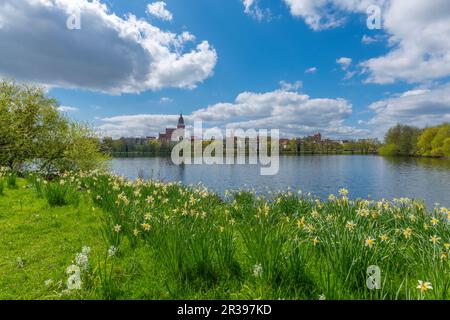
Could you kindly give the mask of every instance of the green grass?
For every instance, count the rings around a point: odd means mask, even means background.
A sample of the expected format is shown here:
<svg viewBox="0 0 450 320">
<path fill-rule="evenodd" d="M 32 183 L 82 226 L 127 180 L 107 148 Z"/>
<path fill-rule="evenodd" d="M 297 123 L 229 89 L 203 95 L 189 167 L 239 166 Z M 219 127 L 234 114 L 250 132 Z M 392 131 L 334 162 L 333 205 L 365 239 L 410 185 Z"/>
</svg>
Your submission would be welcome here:
<svg viewBox="0 0 450 320">
<path fill-rule="evenodd" d="M 340 196 L 321 201 L 289 192 L 263 197 L 242 191 L 233 191 L 223 199 L 201 187 L 190 188 L 175 184 L 164 184 L 153 181 L 128 181 L 115 177 L 95 174 L 63 175 L 52 183 L 33 177 L 17 180 L 17 189 L 5 189 L 0 201 L 0 263 L 0 299 L 295 299 L 317 299 L 322 294 L 328 299 L 450 299 L 450 264 L 448 259 L 450 236 L 447 208 L 437 208 L 429 213 L 421 202 L 404 199 L 386 201 L 348 200 L 345 189 Z M 81 290 L 67 290 L 65 269 L 72 264 L 83 246 L 90 246 L 89 267 L 81 272 Z M 382 273 L 380 290 L 370 290 L 366 287 L 367 267 L 378 265 Z M 419 280 L 430 282 L 433 288 L 423 292 L 416 288 Z M 108 256 L 107 251 L 112 245 L 118 249 L 114 256 Z M 55 285 L 48 287 L 43 283 L 50 278 Z"/>
<path fill-rule="evenodd" d="M 102 239 L 98 237 L 99 219 L 93 212 L 88 200 L 77 208 L 71 206 L 56 208 L 51 208 L 44 199 L 39 199 L 31 188 L 27 188 L 26 180 L 18 180 L 17 189 L 5 189 L 5 195 L 0 198 L 0 299 L 58 299 L 61 291 L 56 284 L 60 281 L 66 282 L 65 270 L 74 258 L 75 253 L 81 250 L 82 245 L 91 245 L 94 255 L 104 251 Z M 48 287 L 43 283 L 50 279 L 54 281 L 54 286 Z"/>
</svg>

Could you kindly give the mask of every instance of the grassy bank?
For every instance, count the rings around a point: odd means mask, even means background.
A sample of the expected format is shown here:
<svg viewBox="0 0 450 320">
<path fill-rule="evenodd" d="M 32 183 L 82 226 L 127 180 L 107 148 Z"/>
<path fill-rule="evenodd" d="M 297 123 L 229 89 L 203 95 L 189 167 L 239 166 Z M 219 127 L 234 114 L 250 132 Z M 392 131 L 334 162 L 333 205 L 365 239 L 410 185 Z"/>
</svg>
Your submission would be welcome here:
<svg viewBox="0 0 450 320">
<path fill-rule="evenodd" d="M 4 188 L 0 201 L 0 299 L 12 298 L 87 299 L 316 299 L 320 297 L 330 299 L 450 299 L 450 264 L 448 257 L 450 234 L 447 208 L 438 208 L 427 212 L 422 203 L 406 199 L 386 201 L 349 200 L 346 189 L 325 202 L 289 192 L 262 198 L 245 191 L 232 191 L 223 199 L 201 187 L 188 187 L 151 181 L 129 181 L 116 177 L 94 174 L 64 175 L 51 183 L 35 177 L 17 180 L 17 187 L 6 185 L 7 177 L 2 177 Z M 381 271 L 380 290 L 370 290 L 366 287 L 367 267 L 377 265 Z"/>
</svg>

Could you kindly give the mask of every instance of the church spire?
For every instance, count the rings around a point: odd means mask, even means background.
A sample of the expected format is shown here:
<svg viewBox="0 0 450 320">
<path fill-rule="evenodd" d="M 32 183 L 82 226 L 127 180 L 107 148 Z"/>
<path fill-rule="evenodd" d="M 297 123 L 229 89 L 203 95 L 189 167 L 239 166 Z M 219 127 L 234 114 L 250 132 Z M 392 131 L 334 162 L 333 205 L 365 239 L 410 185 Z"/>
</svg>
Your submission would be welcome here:
<svg viewBox="0 0 450 320">
<path fill-rule="evenodd" d="M 185 127 L 184 119 L 182 113 L 180 113 L 180 116 L 178 122 L 177 128 L 180 129 L 184 129 Z"/>
</svg>

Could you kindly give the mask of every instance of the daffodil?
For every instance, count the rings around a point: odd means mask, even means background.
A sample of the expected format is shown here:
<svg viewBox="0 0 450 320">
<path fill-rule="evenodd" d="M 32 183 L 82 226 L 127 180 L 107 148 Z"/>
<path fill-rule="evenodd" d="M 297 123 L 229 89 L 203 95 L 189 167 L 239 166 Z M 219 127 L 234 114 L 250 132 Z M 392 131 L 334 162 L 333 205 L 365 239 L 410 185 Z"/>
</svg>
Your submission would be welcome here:
<svg viewBox="0 0 450 320">
<path fill-rule="evenodd" d="M 339 194 L 344 197 L 348 195 L 349 193 L 349 191 L 347 189 L 343 188 L 339 190 Z"/>
<path fill-rule="evenodd" d="M 352 221 L 348 221 L 346 224 L 346 229 L 349 229 L 347 230 L 352 231 L 356 226 L 356 224 Z"/>
<path fill-rule="evenodd" d="M 418 279 L 418 284 L 417 289 L 420 289 L 421 293 L 424 293 L 428 291 L 428 290 L 432 290 L 433 288 L 430 282 L 426 282 L 419 280 Z"/>
<path fill-rule="evenodd" d="M 409 228 L 404 229 L 403 232 L 404 237 L 407 239 L 411 237 L 413 231 L 412 229 L 408 227 Z"/>
<path fill-rule="evenodd" d="M 375 244 L 375 239 L 371 237 L 370 237 L 366 239 L 365 242 L 365 246 L 370 247 L 368 248 L 372 248 Z"/>
<path fill-rule="evenodd" d="M 440 242 L 441 238 L 436 236 L 436 235 L 432 236 L 431 236 L 429 241 L 433 243 L 434 244 L 438 244 Z"/>
<path fill-rule="evenodd" d="M 439 222 L 440 221 L 436 218 L 434 216 L 431 220 L 431 224 L 434 226 L 438 224 Z"/>
</svg>

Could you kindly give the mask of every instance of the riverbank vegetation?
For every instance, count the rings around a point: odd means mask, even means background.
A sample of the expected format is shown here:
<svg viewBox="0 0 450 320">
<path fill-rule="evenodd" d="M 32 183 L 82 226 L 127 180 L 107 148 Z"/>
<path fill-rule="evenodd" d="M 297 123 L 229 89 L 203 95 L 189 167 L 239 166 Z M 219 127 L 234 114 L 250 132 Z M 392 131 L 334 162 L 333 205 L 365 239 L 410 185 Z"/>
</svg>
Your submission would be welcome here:
<svg viewBox="0 0 450 320">
<path fill-rule="evenodd" d="M 0 197 L 0 253 L 3 258 L 0 264 L 0 298 L 77 299 L 303 299 L 424 299 L 450 299 L 450 263 L 448 256 L 450 248 L 449 211 L 445 208 L 426 209 L 422 202 L 406 199 L 372 201 L 363 199 L 351 200 L 344 188 L 324 202 L 299 193 L 281 192 L 264 197 L 245 191 L 229 191 L 223 199 L 200 185 L 188 187 L 173 183 L 164 184 L 157 181 L 131 181 L 94 172 L 62 175 L 51 181 L 30 174 L 13 182 L 14 172 L 2 170 L 3 193 Z M 367 268 L 376 265 L 381 271 L 379 289 L 369 290 L 367 286 Z"/>
<path fill-rule="evenodd" d="M 386 133 L 385 140 L 385 144 L 381 147 L 379 151 L 381 155 L 396 156 L 413 156 L 436 157 L 450 157 L 450 124 L 446 123 L 441 125 L 422 129 L 406 125 L 398 125 L 392 128 Z"/>
</svg>

